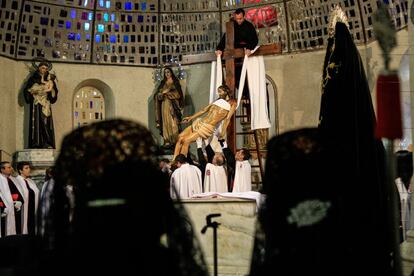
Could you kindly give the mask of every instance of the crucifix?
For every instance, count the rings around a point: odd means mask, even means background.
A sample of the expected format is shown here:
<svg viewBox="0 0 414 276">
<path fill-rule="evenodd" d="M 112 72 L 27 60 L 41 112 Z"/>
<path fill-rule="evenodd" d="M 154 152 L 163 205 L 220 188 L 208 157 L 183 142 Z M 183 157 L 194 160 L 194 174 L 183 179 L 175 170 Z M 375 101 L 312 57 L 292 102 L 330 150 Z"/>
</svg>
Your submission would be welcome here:
<svg viewBox="0 0 414 276">
<path fill-rule="evenodd" d="M 226 47 L 221 58 L 225 60 L 225 83 L 230 89 L 232 98 L 234 96 L 235 88 L 235 58 L 243 58 L 245 54 L 243 48 L 234 48 L 234 24 L 232 20 L 226 22 Z M 183 56 L 182 62 L 188 64 L 205 62 L 217 60 L 215 53 L 208 53 L 204 54 L 189 55 Z M 260 46 L 251 56 L 282 54 L 282 47 L 280 43 L 269 44 Z M 227 142 L 230 149 L 234 152 L 236 151 L 235 114 L 233 117 L 228 127 L 227 132 Z M 250 91 L 251 94 L 255 92 Z"/>
</svg>

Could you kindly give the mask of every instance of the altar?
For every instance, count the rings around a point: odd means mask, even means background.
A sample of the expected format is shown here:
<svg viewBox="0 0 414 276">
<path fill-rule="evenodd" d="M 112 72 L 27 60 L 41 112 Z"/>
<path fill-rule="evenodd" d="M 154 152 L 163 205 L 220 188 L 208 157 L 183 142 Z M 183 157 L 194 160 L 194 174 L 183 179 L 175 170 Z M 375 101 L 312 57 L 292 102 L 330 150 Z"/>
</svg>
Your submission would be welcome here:
<svg viewBox="0 0 414 276">
<path fill-rule="evenodd" d="M 201 198 L 197 199 L 192 199 L 182 200 L 183 204 L 191 219 L 193 224 L 195 233 L 200 242 L 209 270 L 211 276 L 214 272 L 213 235 L 213 228 L 208 228 L 204 235 L 200 232 L 206 224 L 206 216 L 215 213 L 220 213 L 221 217 L 215 217 L 211 220 L 220 223 L 217 233 L 218 269 L 218 275 L 231 275 L 237 276 L 248 275 L 254 240 L 255 226 L 257 210 L 257 204 L 255 200 L 250 199 L 228 198 Z"/>
</svg>

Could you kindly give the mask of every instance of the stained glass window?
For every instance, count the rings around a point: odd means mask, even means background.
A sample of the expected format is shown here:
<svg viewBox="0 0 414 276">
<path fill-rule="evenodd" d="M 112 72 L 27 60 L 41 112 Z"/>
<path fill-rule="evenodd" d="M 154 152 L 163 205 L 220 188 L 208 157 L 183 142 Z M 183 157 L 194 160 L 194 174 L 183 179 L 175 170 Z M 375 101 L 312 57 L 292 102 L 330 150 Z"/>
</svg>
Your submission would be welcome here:
<svg viewBox="0 0 414 276">
<path fill-rule="evenodd" d="M 319 1 L 285 0 L 144 0 L 137 1 L 125 0 L 52 0 L 20 1 L 0 0 L 0 54 L 7 57 L 24 60 L 40 57 L 68 62 L 72 61 L 99 64 L 103 63 L 108 64 L 114 63 L 138 66 L 155 66 L 173 59 L 181 61 L 184 55 L 213 52 L 223 32 L 225 24 L 236 8 L 243 7 L 246 11 L 246 16 L 256 27 L 259 37 L 260 44 L 282 42 L 284 52 L 289 52 L 325 48 L 327 36 L 327 22 L 332 5 L 338 4 L 342 6 L 349 18 L 350 28 L 356 43 L 362 44 L 370 42 L 374 39 L 371 16 L 377 7 L 377 0 L 335 0 Z M 408 0 L 390 0 L 388 5 L 390 14 L 396 29 L 406 28 L 408 21 Z"/>
<path fill-rule="evenodd" d="M 99 90 L 94 87 L 86 86 L 78 90 L 75 94 L 73 102 L 73 127 L 75 128 L 92 123 L 93 122 L 103 120 L 105 119 L 105 103 L 103 94 Z"/>
</svg>

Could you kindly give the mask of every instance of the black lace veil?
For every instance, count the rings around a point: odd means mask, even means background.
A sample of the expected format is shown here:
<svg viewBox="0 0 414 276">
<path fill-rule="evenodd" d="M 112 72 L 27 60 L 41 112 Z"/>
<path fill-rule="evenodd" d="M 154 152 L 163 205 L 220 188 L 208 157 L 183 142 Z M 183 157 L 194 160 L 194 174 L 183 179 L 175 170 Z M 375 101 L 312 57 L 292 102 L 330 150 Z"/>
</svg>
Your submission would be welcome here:
<svg viewBox="0 0 414 276">
<path fill-rule="evenodd" d="M 170 200 L 168 178 L 157 168 L 157 147 L 150 132 L 140 124 L 124 120 L 111 120 L 97 123 L 77 129 L 64 138 L 59 156 L 56 162 L 54 172 L 55 186 L 53 192 L 53 213 L 43 215 L 45 219 L 50 221 L 45 233 L 46 248 L 52 250 L 49 266 L 51 271 L 66 275 L 76 275 L 81 271 L 94 274 L 137 275 L 208 275 L 200 247 L 192 231 L 191 222 L 181 204 Z"/>
<path fill-rule="evenodd" d="M 338 192 L 339 186 L 335 186 L 335 164 L 332 163 L 316 128 L 305 128 L 284 133 L 271 139 L 267 144 L 268 153 L 266 162 L 263 191 L 266 196 L 264 203 L 260 209 L 256 231 L 255 241 L 250 276 L 264 275 L 342 275 L 337 273 L 341 258 L 340 253 L 343 249 L 336 239 L 340 233 L 338 214 L 339 197 Z"/>
</svg>

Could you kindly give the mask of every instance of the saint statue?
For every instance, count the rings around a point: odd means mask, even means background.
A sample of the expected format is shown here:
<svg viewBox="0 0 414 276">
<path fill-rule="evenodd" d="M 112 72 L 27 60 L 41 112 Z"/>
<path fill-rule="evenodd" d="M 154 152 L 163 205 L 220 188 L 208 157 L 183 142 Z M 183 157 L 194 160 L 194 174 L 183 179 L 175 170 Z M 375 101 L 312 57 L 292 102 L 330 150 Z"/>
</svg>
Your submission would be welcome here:
<svg viewBox="0 0 414 276">
<path fill-rule="evenodd" d="M 56 83 L 56 76 L 48 72 L 52 69 L 52 64 L 46 60 L 42 60 L 37 65 L 35 61 L 32 64 L 35 70 L 29 78 L 24 87 L 24 91 L 23 91 L 25 100 L 30 106 L 29 136 L 28 143 L 28 148 L 55 148 L 55 139 L 51 105 L 57 101 L 58 93 L 58 89 Z"/>
<path fill-rule="evenodd" d="M 177 140 L 180 130 L 180 126 L 184 104 L 184 96 L 179 79 L 174 75 L 173 70 L 169 67 L 164 67 L 164 76 L 157 89 L 154 97 L 155 107 L 155 115 L 156 125 L 160 132 L 160 134 L 163 139 L 163 146 L 166 148 L 170 148 L 174 146 Z"/>
</svg>

